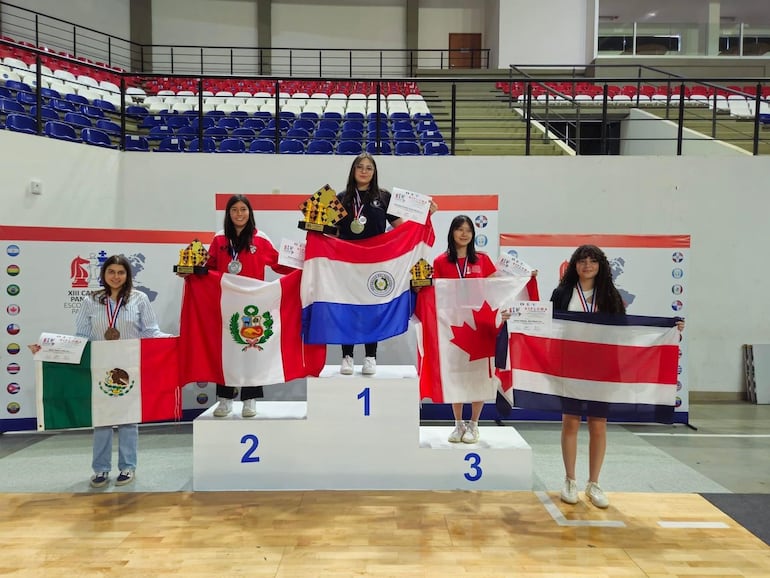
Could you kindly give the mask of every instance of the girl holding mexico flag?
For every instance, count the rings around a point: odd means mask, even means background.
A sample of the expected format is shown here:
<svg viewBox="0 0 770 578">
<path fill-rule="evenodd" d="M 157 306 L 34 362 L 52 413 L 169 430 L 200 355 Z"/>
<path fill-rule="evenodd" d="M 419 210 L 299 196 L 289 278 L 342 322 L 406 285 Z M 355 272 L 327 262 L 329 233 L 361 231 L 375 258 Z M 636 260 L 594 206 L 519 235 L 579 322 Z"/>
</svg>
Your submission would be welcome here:
<svg viewBox="0 0 770 578">
<path fill-rule="evenodd" d="M 589 429 L 589 479 L 584 493 L 594 506 L 607 509 L 609 502 L 598 482 L 606 450 L 606 439 L 608 404 L 603 402 L 564 398 L 562 404 L 562 426 L 561 441 L 562 455 L 565 468 L 565 481 L 560 496 L 565 503 L 575 504 L 579 501 L 575 473 L 577 450 L 577 437 L 582 415 L 586 415 Z M 593 245 L 582 245 L 575 250 L 557 288 L 553 292 L 551 298 L 555 311 L 595 312 L 625 315 L 625 305 L 613 282 L 610 265 L 604 251 Z M 675 323 L 680 331 L 684 329 L 684 320 Z"/>
<path fill-rule="evenodd" d="M 105 260 L 101 267 L 99 279 L 102 288 L 83 301 L 76 317 L 76 335 L 93 341 L 158 337 L 172 337 L 160 331 L 157 319 L 148 298 L 143 292 L 133 289 L 131 264 L 124 255 L 112 255 Z M 138 424 L 122 424 L 118 426 L 118 465 L 120 472 L 115 482 L 118 487 L 133 482 L 137 462 Z M 109 481 L 113 436 L 113 426 L 94 427 L 92 468 L 94 472 L 89 484 L 95 488 L 105 487 Z M 40 350 L 40 346 L 36 344 L 28 346 L 35 353 Z"/>
<path fill-rule="evenodd" d="M 276 273 L 283 274 L 293 272 L 294 268 L 278 265 L 278 253 L 268 236 L 256 228 L 253 210 L 247 197 L 243 195 L 233 195 L 226 204 L 223 229 L 214 236 L 209 248 L 209 258 L 205 266 L 216 271 L 249 277 L 260 280 L 265 280 L 265 266 L 270 266 Z M 213 413 L 214 417 L 225 417 L 231 413 L 233 400 L 237 393 L 237 388 L 217 383 L 217 397 L 219 402 Z M 252 417 L 256 416 L 256 399 L 264 396 L 262 386 L 241 388 L 241 398 L 243 402 L 242 417 Z"/>
</svg>

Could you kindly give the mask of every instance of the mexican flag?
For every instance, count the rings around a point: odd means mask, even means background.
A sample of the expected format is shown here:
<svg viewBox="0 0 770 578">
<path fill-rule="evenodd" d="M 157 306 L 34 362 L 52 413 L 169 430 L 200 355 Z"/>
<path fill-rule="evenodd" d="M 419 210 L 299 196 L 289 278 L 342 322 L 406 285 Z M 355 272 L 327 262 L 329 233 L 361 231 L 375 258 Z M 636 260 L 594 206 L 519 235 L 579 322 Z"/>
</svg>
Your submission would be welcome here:
<svg viewBox="0 0 770 578">
<path fill-rule="evenodd" d="M 311 375 L 318 376 L 326 361 L 326 346 L 303 343 L 302 337 L 300 291 L 302 272 L 296 271 L 271 282 L 211 271 L 207 275 L 191 276 L 186 279 L 182 305 L 180 329 L 180 376 L 183 383 L 205 381 L 236 386 L 258 386 L 279 384 Z"/>
<path fill-rule="evenodd" d="M 88 342 L 79 364 L 48 362 L 36 362 L 36 395 L 38 430 L 107 426 L 120 424 L 177 420 L 181 417 L 181 401 L 177 355 L 178 337 Z"/>
</svg>

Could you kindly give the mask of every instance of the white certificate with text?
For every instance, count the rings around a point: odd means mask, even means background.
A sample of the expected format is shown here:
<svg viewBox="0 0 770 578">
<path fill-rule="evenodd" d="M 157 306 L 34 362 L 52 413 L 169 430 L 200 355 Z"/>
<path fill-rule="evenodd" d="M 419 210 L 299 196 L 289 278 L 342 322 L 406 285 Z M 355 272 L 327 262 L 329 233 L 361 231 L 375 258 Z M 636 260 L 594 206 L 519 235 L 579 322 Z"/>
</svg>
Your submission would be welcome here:
<svg viewBox="0 0 770 578">
<path fill-rule="evenodd" d="M 39 344 L 41 348 L 32 358 L 36 361 L 43 361 L 74 364 L 79 364 L 88 339 L 82 337 L 60 334 L 46 333 L 42 333 L 39 340 Z"/>
<path fill-rule="evenodd" d="M 423 224 L 427 221 L 431 203 L 431 197 L 403 189 L 394 187 L 391 194 L 390 202 L 388 208 L 388 214 L 407 220 L 414 221 Z"/>
<path fill-rule="evenodd" d="M 553 303 L 549 301 L 517 301 L 512 304 L 511 311 L 511 318 L 507 321 L 509 333 L 519 333 L 535 335 L 545 335 L 550 334 L 552 322 L 553 307 Z"/>
</svg>

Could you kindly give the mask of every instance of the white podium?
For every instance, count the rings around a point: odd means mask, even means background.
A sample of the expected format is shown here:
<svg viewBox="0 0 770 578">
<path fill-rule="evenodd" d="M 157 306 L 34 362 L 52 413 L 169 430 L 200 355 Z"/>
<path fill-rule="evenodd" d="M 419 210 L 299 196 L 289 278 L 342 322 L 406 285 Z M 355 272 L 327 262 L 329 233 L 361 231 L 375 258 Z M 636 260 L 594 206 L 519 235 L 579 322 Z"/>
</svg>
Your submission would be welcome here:
<svg viewBox="0 0 770 578">
<path fill-rule="evenodd" d="M 352 376 L 340 376 L 338 366 L 327 366 L 318 378 L 307 378 L 307 402 L 289 401 L 257 402 L 257 417 L 241 418 L 241 402 L 234 403 L 234 412 L 226 418 L 214 418 L 212 407 L 196 419 L 193 425 L 194 457 L 193 489 L 197 491 L 272 490 L 433 489 L 532 490 L 532 450 L 513 427 L 482 427 L 478 444 L 450 444 L 447 439 L 452 427 L 419 427 L 419 387 L 415 368 L 410 366 L 379 366 L 375 376 L 363 376 L 359 365 Z"/>
</svg>

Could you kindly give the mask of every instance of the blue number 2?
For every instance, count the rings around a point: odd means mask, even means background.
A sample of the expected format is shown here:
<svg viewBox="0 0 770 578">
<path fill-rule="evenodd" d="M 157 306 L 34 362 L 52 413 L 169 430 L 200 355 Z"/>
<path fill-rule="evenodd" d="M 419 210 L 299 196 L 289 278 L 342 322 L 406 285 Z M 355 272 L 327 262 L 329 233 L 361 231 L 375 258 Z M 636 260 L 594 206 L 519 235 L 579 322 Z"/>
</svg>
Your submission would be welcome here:
<svg viewBox="0 0 770 578">
<path fill-rule="evenodd" d="M 472 452 L 465 456 L 464 460 L 470 462 L 470 466 L 473 473 L 465 473 L 464 476 L 468 481 L 474 482 L 478 480 L 482 477 L 483 471 L 479 465 L 481 461 L 479 454 Z"/>
<path fill-rule="evenodd" d="M 364 416 L 370 416 L 370 388 L 366 387 L 357 395 L 357 399 L 364 399 Z"/>
<path fill-rule="evenodd" d="M 243 444 L 250 443 L 250 446 L 243 455 L 241 459 L 241 463 L 248 463 L 259 462 L 260 460 L 259 456 L 252 455 L 259 445 L 259 441 L 257 436 L 253 434 L 246 434 L 241 438 L 240 443 Z"/>
</svg>

